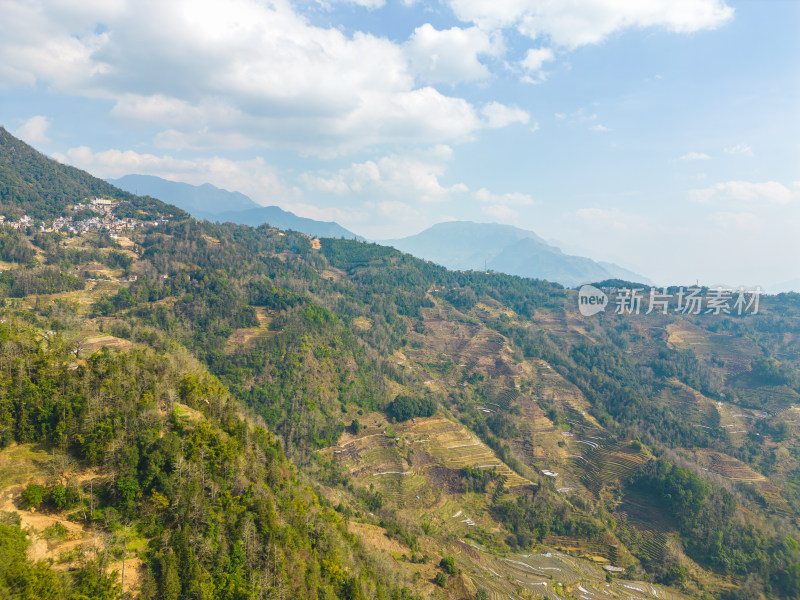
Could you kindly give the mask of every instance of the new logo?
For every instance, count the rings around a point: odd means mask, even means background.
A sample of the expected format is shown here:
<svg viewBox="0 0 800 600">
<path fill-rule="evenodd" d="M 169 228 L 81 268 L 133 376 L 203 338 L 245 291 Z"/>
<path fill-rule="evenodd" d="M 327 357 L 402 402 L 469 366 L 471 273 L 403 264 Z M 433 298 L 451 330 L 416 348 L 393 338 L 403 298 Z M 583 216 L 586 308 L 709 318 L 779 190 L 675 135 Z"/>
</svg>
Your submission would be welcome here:
<svg viewBox="0 0 800 600">
<path fill-rule="evenodd" d="M 608 303 L 608 296 L 601 290 L 589 284 L 581 286 L 578 296 L 579 310 L 583 316 L 591 316 L 604 311 Z"/>
</svg>

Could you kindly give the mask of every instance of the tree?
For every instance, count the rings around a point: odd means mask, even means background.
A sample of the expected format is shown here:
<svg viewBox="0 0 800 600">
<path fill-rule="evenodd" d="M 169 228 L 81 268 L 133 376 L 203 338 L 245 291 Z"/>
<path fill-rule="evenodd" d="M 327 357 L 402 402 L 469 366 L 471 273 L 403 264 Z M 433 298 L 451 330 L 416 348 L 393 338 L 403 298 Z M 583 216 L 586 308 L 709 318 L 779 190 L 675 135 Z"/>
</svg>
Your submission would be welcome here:
<svg viewBox="0 0 800 600">
<path fill-rule="evenodd" d="M 450 575 L 454 575 L 458 573 L 458 570 L 456 566 L 454 557 L 450 556 L 446 556 L 441 559 L 439 566 L 445 572 Z"/>
<path fill-rule="evenodd" d="M 63 485 L 59 484 L 53 488 L 50 494 L 51 501 L 57 510 L 61 510 L 66 507 L 68 502 L 66 490 Z"/>
</svg>

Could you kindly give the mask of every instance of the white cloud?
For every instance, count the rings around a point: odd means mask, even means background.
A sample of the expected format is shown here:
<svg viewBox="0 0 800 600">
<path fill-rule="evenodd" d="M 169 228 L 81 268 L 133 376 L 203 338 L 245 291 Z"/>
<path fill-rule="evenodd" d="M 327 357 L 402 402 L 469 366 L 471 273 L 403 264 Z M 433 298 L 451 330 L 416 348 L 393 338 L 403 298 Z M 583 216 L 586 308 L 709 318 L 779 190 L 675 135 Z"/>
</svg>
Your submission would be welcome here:
<svg viewBox="0 0 800 600">
<path fill-rule="evenodd" d="M 799 189 L 791 190 L 782 184 L 774 181 L 757 183 L 744 181 L 729 181 L 718 183 L 712 187 L 689 190 L 689 198 L 697 203 L 732 205 L 755 206 L 786 205 L 797 202 L 800 197 Z"/>
<path fill-rule="evenodd" d="M 532 48 L 527 51 L 525 58 L 518 64 L 524 73 L 522 80 L 527 83 L 541 83 L 546 79 L 546 74 L 542 71 L 544 63 L 555 60 L 555 53 L 549 48 Z"/>
<path fill-rule="evenodd" d="M 520 63 L 523 68 L 530 73 L 534 73 L 540 71 L 545 62 L 553 61 L 555 58 L 553 51 L 549 48 L 533 48 L 528 50 L 524 59 Z"/>
<path fill-rule="evenodd" d="M 481 188 L 473 194 L 478 201 L 495 205 L 516 206 L 526 206 L 536 203 L 530 195 L 518 192 L 514 192 L 502 194 L 496 194 L 491 192 L 485 188 Z"/>
<path fill-rule="evenodd" d="M 383 7 L 385 4 L 385 0 L 332 0 L 334 2 L 354 4 L 371 10 Z M 326 3 L 320 2 L 322 4 Z M 330 2 L 331 0 L 327 0 Z"/>
<path fill-rule="evenodd" d="M 205 115 L 210 114 L 212 107 L 195 106 L 184 100 L 159 94 L 148 95 L 132 94 L 124 94 L 118 98 L 110 114 L 119 118 L 146 122 L 161 126 L 185 127 L 197 127 L 201 125 Z M 218 105 L 218 109 L 224 108 Z"/>
<path fill-rule="evenodd" d="M 380 199 L 387 201 L 441 202 L 449 200 L 456 194 L 467 192 L 467 187 L 460 182 L 446 187 L 439 181 L 445 172 L 450 155 L 448 147 L 437 147 L 419 156 L 405 156 L 393 155 L 352 165 L 333 174 L 325 175 L 306 173 L 300 179 L 308 190 L 346 197 L 350 196 L 359 198 Z"/>
<path fill-rule="evenodd" d="M 751 147 L 748 144 L 740 143 L 733 146 L 724 148 L 724 152 L 728 154 L 745 156 L 750 157 L 754 156 L 754 153 Z"/>
<path fill-rule="evenodd" d="M 532 39 L 547 39 L 555 45 L 570 48 L 601 42 L 614 33 L 632 28 L 661 27 L 673 32 L 686 33 L 719 27 L 731 20 L 735 11 L 722 0 L 510 0 L 503 2 L 487 2 L 483 0 L 447 0 L 459 20 L 473 23 L 486 30 L 513 28 Z"/>
<path fill-rule="evenodd" d="M 96 153 L 86 146 L 69 149 L 66 154 L 54 154 L 53 159 L 85 170 L 98 177 L 109 179 L 129 174 L 145 174 L 197 185 L 209 183 L 224 189 L 242 192 L 261 204 L 277 204 L 283 206 L 298 199 L 301 194 L 300 190 L 287 185 L 281 179 L 276 169 L 261 158 L 243 161 L 235 161 L 220 157 L 203 158 L 194 160 L 177 159 L 173 157 L 138 153 L 132 150 L 122 151 L 114 149 Z"/>
<path fill-rule="evenodd" d="M 478 55 L 497 55 L 502 49 L 498 43 L 493 43 L 488 34 L 475 27 L 464 29 L 456 27 L 446 30 L 437 30 L 429 23 L 416 28 L 406 45 L 406 50 L 412 70 L 420 80 L 429 83 L 448 83 L 453 84 L 484 79 L 490 76 L 488 68 L 478 60 Z"/>
<path fill-rule="evenodd" d="M 757 215 L 750 212 L 731 212 L 723 211 L 712 214 L 710 218 L 713 223 L 726 230 L 737 230 L 749 233 L 757 231 L 761 232 L 764 228 L 764 221 Z"/>
<path fill-rule="evenodd" d="M 47 131 L 50 125 L 50 119 L 45 116 L 38 115 L 30 118 L 18 129 L 14 133 L 17 137 L 30 144 L 44 144 L 51 141 L 47 136 Z"/>
<path fill-rule="evenodd" d="M 683 33 L 716 27 L 729 20 L 734 12 L 721 0 L 510 0 L 493 4 L 478 0 L 448 0 L 458 18 L 475 25 L 438 30 L 429 23 L 417 28 L 404 45 L 380 36 L 315 25 L 287 0 L 86 0 L 78 3 L 61 0 L 3 0 L 0 24 L 0 87 L 39 85 L 58 92 L 105 99 L 114 103 L 113 116 L 162 128 L 154 140 L 164 148 L 188 148 L 268 146 L 323 156 L 338 155 L 381 144 L 450 143 L 471 138 L 481 129 L 504 121 L 481 119 L 480 110 L 462 98 L 422 85 L 485 80 L 490 74 L 485 58 L 498 58 L 504 53 L 503 28 L 513 28 L 537 42 L 514 67 L 526 81 L 542 82 L 544 65 L 561 49 L 599 41 L 626 28 L 656 26 Z M 369 8 L 380 8 L 386 0 L 343 0 Z M 506 124 L 526 121 L 506 118 Z"/>
<path fill-rule="evenodd" d="M 378 212 L 384 217 L 400 221 L 406 223 L 413 222 L 421 217 L 421 213 L 408 203 L 400 201 L 382 201 L 377 203 L 368 203 L 367 206 L 377 208 Z"/>
<path fill-rule="evenodd" d="M 363 202 L 362 209 L 369 214 L 369 222 L 358 227 L 360 233 L 367 236 L 371 239 L 382 239 L 395 238 L 418 232 L 431 224 L 431 216 L 427 210 L 430 205 L 421 205 L 396 199 L 375 200 Z"/>
<path fill-rule="evenodd" d="M 95 17 L 85 13 L 86 3 L 80 3 L 71 9 L 56 3 L 46 7 L 39 3 L 9 0 L 3 2 L 0 23 L 0 87 L 23 85 L 32 87 L 38 80 L 44 80 L 58 88 L 71 88 L 88 85 L 92 77 L 108 72 L 109 66 L 103 62 L 94 59 L 92 53 L 109 41 L 107 33 L 95 33 L 93 24 L 114 12 L 99 6 Z"/>
<path fill-rule="evenodd" d="M 514 192 L 501 194 L 492 193 L 487 188 L 482 188 L 473 193 L 474 198 L 485 205 L 480 208 L 482 212 L 492 217 L 501 221 L 509 221 L 517 218 L 520 214 L 518 207 L 529 206 L 536 202 L 530 195 L 518 192 Z"/>
<path fill-rule="evenodd" d="M 556 120 L 564 122 L 574 126 L 577 125 L 582 127 L 586 127 L 590 130 L 595 132 L 604 133 L 612 131 L 612 128 L 606 126 L 598 122 L 599 116 L 597 113 L 588 111 L 585 108 L 581 107 L 570 113 L 555 113 Z"/>
<path fill-rule="evenodd" d="M 436 31 L 431 25 L 419 28 L 407 46 L 363 32 L 347 34 L 335 28 L 317 27 L 293 10 L 288 0 L 230 0 L 224 3 L 213 0 L 119 0 L 67 3 L 62 0 L 4 0 L 0 31 L 0 86 L 43 85 L 60 92 L 103 98 L 116 102 L 112 112 L 116 117 L 164 128 L 155 140 L 165 147 L 182 148 L 265 146 L 288 148 L 304 153 L 328 156 L 386 143 L 430 144 L 466 139 L 486 125 L 472 105 L 463 98 L 448 96 L 431 87 L 419 87 L 415 81 L 459 81 L 485 77 L 488 72 L 476 57 L 501 51 L 491 36 L 473 27 Z M 425 64 L 421 55 L 435 50 L 436 60 Z"/>
<path fill-rule="evenodd" d="M 481 208 L 485 214 L 502 221 L 508 221 L 514 219 L 519 216 L 519 211 L 513 209 L 506 205 L 498 204 L 493 204 Z"/>
<path fill-rule="evenodd" d="M 711 158 L 708 154 L 692 151 L 688 153 L 681 156 L 680 160 L 696 161 L 699 160 L 707 160 Z"/>
<path fill-rule="evenodd" d="M 491 129 L 502 128 L 514 123 L 528 124 L 531 116 L 525 111 L 516 107 L 510 107 L 497 102 L 490 102 L 481 109 L 481 113 L 486 119 L 486 126 Z"/>
</svg>

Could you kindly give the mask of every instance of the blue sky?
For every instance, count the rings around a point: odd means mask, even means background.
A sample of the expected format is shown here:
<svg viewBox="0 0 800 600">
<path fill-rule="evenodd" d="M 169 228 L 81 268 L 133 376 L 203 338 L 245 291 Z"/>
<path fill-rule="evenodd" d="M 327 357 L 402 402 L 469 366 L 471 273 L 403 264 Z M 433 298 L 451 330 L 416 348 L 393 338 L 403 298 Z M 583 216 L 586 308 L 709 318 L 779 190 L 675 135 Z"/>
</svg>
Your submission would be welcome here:
<svg viewBox="0 0 800 600">
<path fill-rule="evenodd" d="M 793 0 L 506 0 L 500 3 L 481 0 L 369 0 L 296 2 L 260 0 L 2 0 L 0 14 L 0 123 L 46 154 L 105 178 L 139 172 L 197 184 L 208 182 L 309 217 L 336 221 L 370 239 L 407 236 L 439 221 L 457 219 L 508 223 L 533 230 L 568 250 L 635 269 L 659 283 L 694 283 L 768 286 L 800 277 L 800 2 Z"/>
</svg>

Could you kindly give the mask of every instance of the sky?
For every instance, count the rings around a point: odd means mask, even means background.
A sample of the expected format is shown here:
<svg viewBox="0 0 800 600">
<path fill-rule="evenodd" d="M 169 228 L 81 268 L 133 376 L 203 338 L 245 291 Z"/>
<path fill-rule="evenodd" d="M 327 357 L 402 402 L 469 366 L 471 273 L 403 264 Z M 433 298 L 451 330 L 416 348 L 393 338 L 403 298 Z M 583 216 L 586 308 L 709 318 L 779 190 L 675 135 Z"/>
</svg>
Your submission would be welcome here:
<svg viewBox="0 0 800 600">
<path fill-rule="evenodd" d="M 800 290 L 800 1 L 791 0 L 313 0 L 0 0 L 0 124 L 45 154 L 106 179 L 139 172 L 194 184 L 207 182 L 307 217 L 335 221 L 370 240 L 404 237 L 446 220 L 497 222 L 530 229 L 569 252 L 618 263 L 663 284 L 690 283 L 769 286 L 790 281 Z"/>
</svg>

